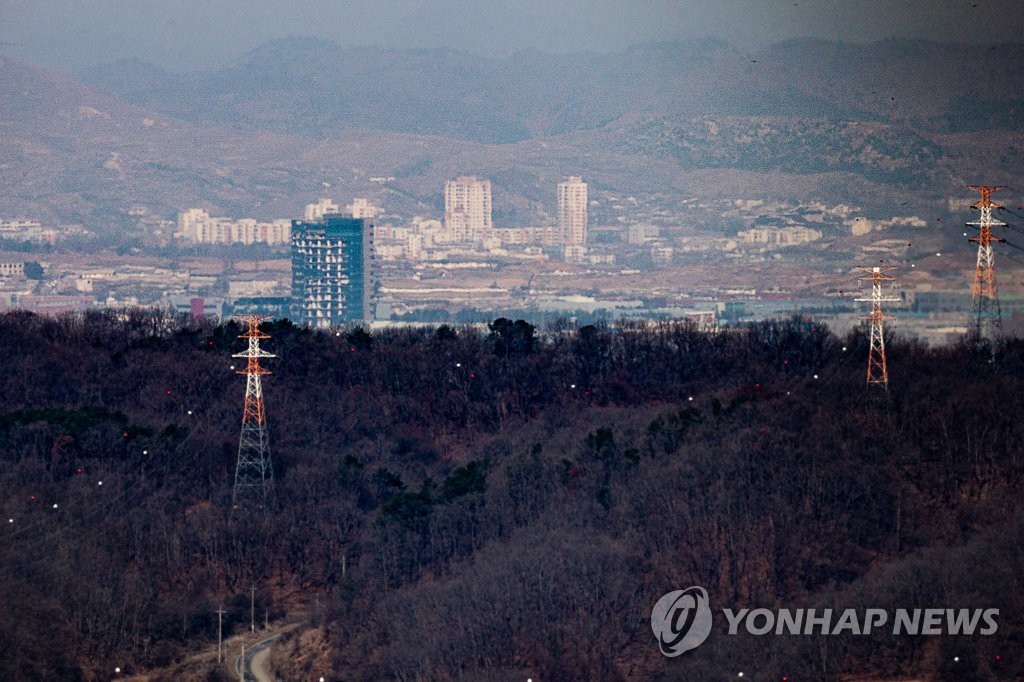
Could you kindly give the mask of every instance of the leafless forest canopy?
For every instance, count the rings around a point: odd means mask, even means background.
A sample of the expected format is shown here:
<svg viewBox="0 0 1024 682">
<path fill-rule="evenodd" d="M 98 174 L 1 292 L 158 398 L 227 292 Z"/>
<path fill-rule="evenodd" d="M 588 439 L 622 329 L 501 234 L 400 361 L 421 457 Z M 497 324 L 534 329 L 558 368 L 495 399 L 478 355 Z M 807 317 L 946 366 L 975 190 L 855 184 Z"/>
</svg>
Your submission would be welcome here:
<svg viewBox="0 0 1024 682">
<path fill-rule="evenodd" d="M 863 386 L 867 340 L 861 331 L 840 339 L 813 320 L 793 319 L 713 331 L 680 321 L 537 329 L 523 321 L 495 320 L 486 328 L 448 327 L 316 332 L 281 321 L 265 324 L 272 374 L 264 382 L 277 489 L 271 511 L 229 510 L 244 383 L 231 369 L 240 327 L 184 321 L 157 311 L 128 310 L 52 318 L 17 312 L 0 316 L 0 499 L 3 505 L 0 551 L 0 678 L 101 680 L 116 661 L 135 672 L 166 667 L 216 641 L 216 607 L 225 603 L 227 632 L 248 627 L 250 584 L 257 584 L 257 610 L 273 619 L 302 619 L 300 629 L 275 648 L 275 663 L 287 679 L 305 679 L 315 670 L 345 671 L 350 679 L 701 679 L 742 668 L 799 679 L 839 679 L 848 673 L 988 680 L 1024 676 L 1020 566 L 1024 561 L 1024 520 L 1020 517 L 1024 344 L 1013 338 L 995 359 L 964 344 L 929 349 L 896 337 L 889 340 L 890 391 Z M 999 631 L 991 637 L 756 637 L 724 635 L 722 622 L 703 647 L 678 659 L 663 658 L 649 629 L 650 608 L 663 593 L 692 585 L 707 587 L 713 607 L 1000 608 Z M 326 646 L 309 650 L 310 632 Z"/>
</svg>

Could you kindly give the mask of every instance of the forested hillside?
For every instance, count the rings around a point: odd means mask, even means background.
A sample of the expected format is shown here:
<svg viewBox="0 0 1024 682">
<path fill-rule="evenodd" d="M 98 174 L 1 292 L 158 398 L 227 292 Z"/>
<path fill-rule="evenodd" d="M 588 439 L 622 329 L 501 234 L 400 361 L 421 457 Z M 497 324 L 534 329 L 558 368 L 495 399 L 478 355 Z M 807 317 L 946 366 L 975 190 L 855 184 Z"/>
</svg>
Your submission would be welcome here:
<svg viewBox="0 0 1024 682">
<path fill-rule="evenodd" d="M 867 339 L 859 332 L 840 339 L 816 322 L 796 319 L 709 332 L 682 321 L 539 330 L 522 321 L 496 320 L 487 328 L 407 328 L 313 332 L 283 321 L 264 324 L 271 376 L 264 380 L 277 487 L 273 513 L 229 509 L 245 380 L 233 371 L 240 327 L 181 321 L 158 312 L 122 311 L 52 319 L 15 311 L 0 317 L 0 537 L 0 679 L 107 680 L 114 661 L 128 672 L 163 669 L 216 640 L 218 604 L 226 604 L 225 631 L 248 628 L 250 585 L 257 584 L 257 612 L 304 622 L 272 652 L 284 679 L 687 679 L 720 679 L 746 670 L 746 679 L 839 680 L 845 675 L 991 680 L 1019 679 L 1024 673 L 1022 465 L 1024 343 L 1013 339 L 996 359 L 965 346 L 931 349 L 895 338 L 889 341 L 890 392 L 863 386 Z M 727 636 L 723 619 L 704 645 L 674 660 L 662 657 L 650 628 L 650 609 L 663 593 L 703 585 L 716 612 L 723 608 L 999 608 L 999 630 L 992 636 Z"/>
</svg>

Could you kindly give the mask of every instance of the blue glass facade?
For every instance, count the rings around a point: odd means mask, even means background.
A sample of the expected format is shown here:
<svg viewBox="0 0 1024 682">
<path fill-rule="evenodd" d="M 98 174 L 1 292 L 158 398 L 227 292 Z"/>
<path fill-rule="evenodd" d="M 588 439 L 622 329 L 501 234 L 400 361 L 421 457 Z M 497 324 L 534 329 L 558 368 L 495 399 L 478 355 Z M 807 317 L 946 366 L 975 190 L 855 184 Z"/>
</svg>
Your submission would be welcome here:
<svg viewBox="0 0 1024 682">
<path fill-rule="evenodd" d="M 352 322 L 368 321 L 372 320 L 373 270 L 372 225 L 369 220 L 341 217 L 332 215 L 315 222 L 293 220 L 292 225 L 292 282 L 291 315 L 294 322 L 315 327 L 326 327 Z"/>
</svg>

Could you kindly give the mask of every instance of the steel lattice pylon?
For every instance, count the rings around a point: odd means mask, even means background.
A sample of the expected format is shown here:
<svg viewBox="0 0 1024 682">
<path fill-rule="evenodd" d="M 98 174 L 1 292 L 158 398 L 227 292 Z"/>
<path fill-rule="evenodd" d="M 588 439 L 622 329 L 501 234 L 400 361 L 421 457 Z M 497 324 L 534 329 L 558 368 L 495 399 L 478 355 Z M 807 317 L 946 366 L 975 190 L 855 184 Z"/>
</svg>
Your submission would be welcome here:
<svg viewBox="0 0 1024 682">
<path fill-rule="evenodd" d="M 234 354 L 233 357 L 247 358 L 247 369 L 236 373 L 246 375 L 247 379 L 232 504 L 234 508 L 257 508 L 265 506 L 273 495 L 273 471 L 270 455 L 265 408 L 260 377 L 271 373 L 260 366 L 260 358 L 270 358 L 275 356 L 259 348 L 259 340 L 271 337 L 259 331 L 258 326 L 267 316 L 249 315 L 238 318 L 248 324 L 248 330 L 238 338 L 248 339 L 248 346 L 245 352 Z"/>
<path fill-rule="evenodd" d="M 862 319 L 870 321 L 871 326 L 869 355 L 867 366 L 867 385 L 880 385 L 887 390 L 888 386 L 888 375 L 884 336 L 884 320 L 893 318 L 884 314 L 882 310 L 882 302 L 897 302 L 901 299 L 882 296 L 882 282 L 894 281 L 894 277 L 887 275 L 889 271 L 896 269 L 896 266 L 858 266 L 857 269 L 867 272 L 866 276 L 859 278 L 863 281 L 870 281 L 872 285 L 872 292 L 870 298 L 859 298 L 855 301 L 872 302 L 871 312 Z"/>
<path fill-rule="evenodd" d="M 982 198 L 971 207 L 980 210 L 979 220 L 966 223 L 966 225 L 978 227 L 979 234 L 969 239 L 978 243 L 977 263 L 972 292 L 973 303 L 969 337 L 974 344 L 981 344 L 986 338 L 994 347 L 1002 340 L 1002 324 L 992 242 L 1005 241 L 1001 238 L 993 236 L 991 230 L 992 226 L 1003 226 L 1007 224 L 992 218 L 992 208 L 1004 208 L 991 200 L 991 193 L 1005 188 L 1005 186 L 985 186 L 973 185 L 968 187 L 979 192 Z"/>
</svg>

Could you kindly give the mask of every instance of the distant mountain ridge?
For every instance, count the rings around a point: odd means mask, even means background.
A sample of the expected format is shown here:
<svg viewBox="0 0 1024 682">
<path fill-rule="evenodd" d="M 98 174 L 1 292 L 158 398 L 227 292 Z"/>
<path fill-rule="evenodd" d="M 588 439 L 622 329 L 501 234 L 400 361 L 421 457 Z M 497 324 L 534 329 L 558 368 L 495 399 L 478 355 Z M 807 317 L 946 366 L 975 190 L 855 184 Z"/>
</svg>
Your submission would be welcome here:
<svg viewBox="0 0 1024 682">
<path fill-rule="evenodd" d="M 224 215 L 272 218 L 299 214 L 303 205 L 324 195 L 371 198 L 401 220 L 416 215 L 439 216 L 443 181 L 461 174 L 488 176 L 494 187 L 495 220 L 506 226 L 542 225 L 553 214 L 553 185 L 566 175 L 584 175 L 594 190 L 659 204 L 681 195 L 719 198 L 723 182 L 735 197 L 792 198 L 859 205 L 870 211 L 890 211 L 893 197 L 922 203 L 930 213 L 973 182 L 1024 186 L 1024 101 L 1016 95 L 1016 75 L 1024 72 L 1024 45 L 997 48 L 888 41 L 869 46 L 793 40 L 752 54 L 720 43 L 651 44 L 614 54 L 551 55 L 533 50 L 492 60 L 450 50 L 343 49 L 326 40 L 292 40 L 272 42 L 219 69 L 180 75 L 134 60 L 87 71 L 84 79 L 0 57 L 0 217 L 26 215 L 51 223 L 78 223 L 115 233 L 135 227 L 126 208 L 140 202 L 168 218 L 193 205 Z M 374 177 L 395 177 L 384 187 Z"/>
<path fill-rule="evenodd" d="M 597 126 L 624 115 L 643 102 L 681 65 L 702 59 L 703 50 L 658 48 L 638 49 L 622 55 L 574 55 L 558 57 L 527 51 L 499 61 L 452 50 L 389 50 L 377 48 L 341 48 L 327 41 L 289 39 L 266 44 L 231 65 L 205 73 L 173 74 L 131 60 L 87 71 L 82 78 L 92 85 L 179 118 L 195 121 L 233 122 L 278 131 L 322 137 L 352 127 L 445 136 L 490 143 L 503 143 Z"/>
<path fill-rule="evenodd" d="M 231 64 L 209 71 L 177 75 L 138 61 L 121 61 L 82 73 L 84 82 L 177 118 L 321 137 L 354 128 L 444 136 L 489 143 L 502 143 L 596 128 L 628 114 L 828 117 L 843 120 L 872 120 L 920 125 L 945 132 L 992 127 L 1011 129 L 1024 124 L 1024 100 L 1012 95 L 1024 70 L 1024 45 L 984 47 L 889 40 L 865 46 L 806 40 L 787 41 L 752 54 L 718 42 L 645 44 L 614 54 L 585 53 L 557 55 L 528 51 L 493 59 L 451 50 L 345 48 L 324 39 L 290 39 L 269 42 Z"/>
</svg>

